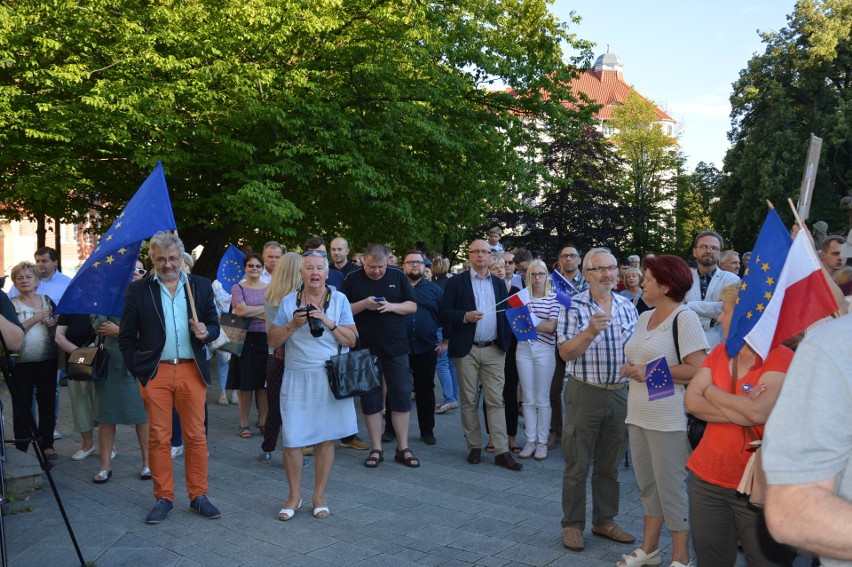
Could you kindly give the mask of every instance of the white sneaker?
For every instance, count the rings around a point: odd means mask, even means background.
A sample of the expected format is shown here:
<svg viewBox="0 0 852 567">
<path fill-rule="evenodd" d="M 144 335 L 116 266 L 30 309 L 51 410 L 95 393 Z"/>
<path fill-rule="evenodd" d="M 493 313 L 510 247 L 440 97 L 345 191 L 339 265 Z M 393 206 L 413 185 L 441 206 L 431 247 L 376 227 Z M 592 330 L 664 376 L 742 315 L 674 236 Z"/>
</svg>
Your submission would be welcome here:
<svg viewBox="0 0 852 567">
<path fill-rule="evenodd" d="M 115 446 L 113 445 L 111 452 L 111 459 L 114 459 L 116 456 L 117 452 Z"/>
<path fill-rule="evenodd" d="M 535 449 L 534 458 L 535 459 L 540 461 L 546 459 L 548 455 L 548 449 L 546 444 L 538 444 Z"/>
<path fill-rule="evenodd" d="M 181 446 L 177 446 L 171 447 L 171 458 L 174 459 L 184 454 L 184 445 L 179 445 Z"/>
<path fill-rule="evenodd" d="M 221 391 L 218 401 L 218 404 L 221 405 L 225 406 L 229 405 L 227 395 L 225 391 Z"/>
<path fill-rule="evenodd" d="M 54 440 L 57 440 L 62 438 L 62 435 L 55 429 L 53 433 L 53 436 Z"/>
<path fill-rule="evenodd" d="M 527 459 L 531 457 L 536 450 L 536 444 L 529 442 L 527 442 L 520 454 L 518 456 L 522 459 Z"/>
<path fill-rule="evenodd" d="M 238 391 L 233 389 L 231 395 L 230 400 L 230 404 L 237 405 L 239 404 Z"/>
</svg>

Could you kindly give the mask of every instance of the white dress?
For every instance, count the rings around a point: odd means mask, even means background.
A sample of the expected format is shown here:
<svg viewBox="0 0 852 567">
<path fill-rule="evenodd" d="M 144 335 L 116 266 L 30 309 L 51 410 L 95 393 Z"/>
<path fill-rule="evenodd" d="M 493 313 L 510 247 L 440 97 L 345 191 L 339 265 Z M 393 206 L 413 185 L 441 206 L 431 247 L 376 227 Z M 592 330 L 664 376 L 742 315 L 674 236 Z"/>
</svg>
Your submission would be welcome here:
<svg viewBox="0 0 852 567">
<path fill-rule="evenodd" d="M 324 363 L 333 355 L 337 354 L 339 345 L 327 327 L 321 337 L 312 337 L 307 324 L 300 327 L 286 342 L 285 369 L 281 385 L 280 400 L 283 446 L 291 448 L 307 446 L 352 435 L 358 431 L 354 402 L 352 398 L 336 400 L 331 393 Z M 341 292 L 333 291 L 326 315 L 338 325 L 354 325 L 354 320 L 348 300 Z M 277 326 L 286 325 L 293 317 L 293 313 L 297 308 L 295 292 L 286 296 L 282 301 L 273 324 Z M 347 352 L 349 348 L 343 347 L 340 352 Z"/>
</svg>

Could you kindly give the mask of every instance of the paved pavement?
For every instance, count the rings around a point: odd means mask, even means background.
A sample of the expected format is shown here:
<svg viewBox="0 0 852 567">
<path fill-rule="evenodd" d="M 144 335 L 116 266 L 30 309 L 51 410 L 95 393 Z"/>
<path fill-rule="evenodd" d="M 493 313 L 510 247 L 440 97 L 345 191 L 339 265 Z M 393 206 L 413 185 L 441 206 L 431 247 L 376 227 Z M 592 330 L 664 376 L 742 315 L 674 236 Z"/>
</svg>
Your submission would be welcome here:
<svg viewBox="0 0 852 567">
<path fill-rule="evenodd" d="M 97 452 L 82 462 L 71 461 L 70 455 L 79 448 L 80 435 L 74 432 L 64 387 L 58 428 L 64 437 L 55 444 L 60 457 L 52 473 L 85 560 L 100 567 L 127 566 L 320 566 L 359 565 L 403 567 L 407 565 L 479 565 L 493 567 L 511 565 L 610 566 L 634 548 L 590 535 L 587 525 L 585 552 L 566 551 L 561 542 L 561 478 L 564 464 L 558 448 L 544 461 L 525 460 L 523 472 L 512 472 L 495 466 L 489 454 L 476 466 L 468 464 L 458 409 L 436 417 L 437 446 L 426 446 L 415 435 L 410 445 L 422 462 L 420 469 L 410 469 L 388 459 L 373 471 L 362 466 L 367 452 L 338 448 L 327 494 L 331 515 L 318 521 L 304 507 L 286 524 L 275 518 L 288 493 L 279 450 L 270 464 L 257 461 L 261 439 L 257 431 L 250 441 L 239 438 L 237 407 L 216 405 L 217 391 L 209 391 L 209 497 L 221 510 L 222 518 L 208 521 L 190 513 L 183 480 L 183 456 L 174 461 L 177 501 L 166 522 L 147 526 L 143 520 L 154 503 L 151 482 L 138 480 L 141 464 L 134 429 L 119 425 L 112 480 L 97 486 L 90 479 L 99 470 Z M 79 564 L 55 501 L 45 481 L 44 489 L 18 498 L 12 509 L 32 508 L 5 517 L 10 565 L 22 567 L 38 565 L 67 566 Z M 621 526 L 641 536 L 642 512 L 632 470 L 621 468 Z M 307 458 L 303 478 L 303 498 L 309 503 L 313 484 L 312 460 Z M 662 544 L 664 557 L 670 557 L 671 541 L 665 534 Z M 362 438 L 367 431 L 359 413 Z M 413 432 L 418 430 L 412 413 Z"/>
</svg>

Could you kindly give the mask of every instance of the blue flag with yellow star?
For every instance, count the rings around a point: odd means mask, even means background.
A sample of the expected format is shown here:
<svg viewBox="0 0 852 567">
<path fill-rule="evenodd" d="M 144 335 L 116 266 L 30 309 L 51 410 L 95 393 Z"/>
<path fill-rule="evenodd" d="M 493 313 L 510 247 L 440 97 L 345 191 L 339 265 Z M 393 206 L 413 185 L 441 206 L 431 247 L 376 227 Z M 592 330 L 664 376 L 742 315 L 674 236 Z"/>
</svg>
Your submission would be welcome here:
<svg viewBox="0 0 852 567">
<path fill-rule="evenodd" d="M 507 309 L 506 314 L 512 330 L 518 341 L 529 341 L 537 339 L 537 334 L 535 330 L 535 326 L 540 320 L 532 313 L 526 304 L 521 306 Z"/>
<path fill-rule="evenodd" d="M 159 161 L 157 166 L 140 187 L 101 239 L 96 247 L 69 284 L 56 309 L 56 313 L 95 314 L 120 316 L 123 310 L 126 289 L 131 280 L 142 241 L 149 238 L 159 231 L 177 229 L 166 184 L 162 165 Z"/>
<path fill-rule="evenodd" d="M 727 353 L 732 358 L 744 347 L 746 335 L 750 332 L 762 315 L 772 296 L 792 244 L 792 238 L 774 208 L 769 211 L 756 241 L 750 261 L 745 268 L 736 305 L 731 319 L 728 337 L 725 344 Z"/>
<path fill-rule="evenodd" d="M 244 277 L 245 273 L 244 264 L 245 254 L 232 244 L 231 244 L 225 252 L 220 262 L 217 272 L 217 278 L 225 290 L 229 293 L 234 284 L 239 283 Z"/>
<path fill-rule="evenodd" d="M 673 377 L 665 357 L 661 357 L 650 362 L 646 366 L 646 383 L 648 394 L 649 402 L 659 399 L 669 397 L 674 395 L 674 384 Z"/>
</svg>

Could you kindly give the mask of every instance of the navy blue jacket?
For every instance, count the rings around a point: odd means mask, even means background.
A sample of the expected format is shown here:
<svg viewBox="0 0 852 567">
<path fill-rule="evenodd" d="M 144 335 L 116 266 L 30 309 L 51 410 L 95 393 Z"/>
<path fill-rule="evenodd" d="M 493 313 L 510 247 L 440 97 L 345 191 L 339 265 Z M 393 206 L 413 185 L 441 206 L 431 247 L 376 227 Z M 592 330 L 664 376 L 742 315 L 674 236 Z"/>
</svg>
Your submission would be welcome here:
<svg viewBox="0 0 852 567">
<path fill-rule="evenodd" d="M 464 316 L 467 311 L 476 311 L 476 303 L 469 271 L 466 271 L 449 279 L 444 290 L 439 316 L 440 322 L 451 326 L 451 331 L 443 337 L 449 338 L 448 355 L 452 358 L 462 358 L 469 353 L 473 345 L 476 325 L 464 322 Z M 497 336 L 496 343 L 503 351 L 507 351 L 510 344 L 511 331 L 508 320 L 501 311 L 497 316 Z M 503 300 L 507 299 L 508 293 L 505 283 L 494 276 L 488 276 L 494 289 L 495 300 L 498 305 L 498 309 L 504 309 L 508 306 Z"/>
</svg>

